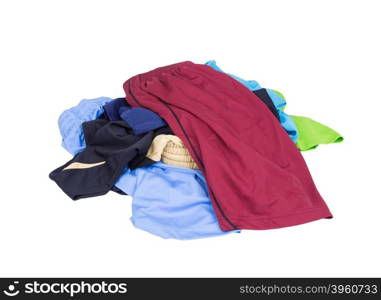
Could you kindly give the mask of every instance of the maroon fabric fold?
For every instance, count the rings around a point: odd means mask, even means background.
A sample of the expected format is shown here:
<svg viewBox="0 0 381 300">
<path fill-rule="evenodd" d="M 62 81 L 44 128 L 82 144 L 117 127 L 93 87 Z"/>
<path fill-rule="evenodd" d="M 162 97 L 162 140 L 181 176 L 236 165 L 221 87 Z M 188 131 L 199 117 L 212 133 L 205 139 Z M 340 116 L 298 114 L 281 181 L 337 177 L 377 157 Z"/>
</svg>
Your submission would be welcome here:
<svg viewBox="0 0 381 300">
<path fill-rule="evenodd" d="M 214 70 L 208 66 L 185 62 L 159 68 L 133 77 L 124 83 L 127 101 L 131 106 L 147 108 L 159 114 L 169 125 L 174 133 L 181 138 L 207 180 L 209 192 L 220 226 L 223 230 L 242 229 L 269 229 L 290 226 L 331 217 L 331 213 L 316 188 L 301 154 L 277 120 L 257 96 L 241 84 L 227 75 Z"/>
</svg>

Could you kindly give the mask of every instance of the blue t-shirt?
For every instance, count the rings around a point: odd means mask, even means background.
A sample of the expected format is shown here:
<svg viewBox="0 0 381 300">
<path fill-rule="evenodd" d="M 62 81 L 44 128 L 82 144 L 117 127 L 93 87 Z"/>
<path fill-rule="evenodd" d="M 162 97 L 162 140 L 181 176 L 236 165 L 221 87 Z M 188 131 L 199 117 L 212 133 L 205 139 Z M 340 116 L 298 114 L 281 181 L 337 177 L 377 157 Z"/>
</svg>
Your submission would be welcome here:
<svg viewBox="0 0 381 300">
<path fill-rule="evenodd" d="M 73 155 L 74 155 L 84 150 L 86 146 L 82 127 L 82 123 L 87 121 L 91 121 L 97 119 L 104 111 L 102 106 L 114 99 L 106 97 L 100 97 L 93 99 L 85 99 L 79 102 L 80 103 L 76 106 L 66 110 L 60 115 L 58 122 L 59 127 L 62 138 L 62 146 Z"/>
<path fill-rule="evenodd" d="M 134 170 L 126 169 L 114 186 L 133 197 L 132 206 L 132 215 L 131 220 L 135 227 L 159 236 L 163 238 L 186 239 L 194 239 L 222 235 L 230 232 L 222 231 L 220 228 L 209 197 L 205 179 L 201 172 L 202 171 L 169 165 L 159 162 L 150 166 L 136 169 Z"/>
</svg>

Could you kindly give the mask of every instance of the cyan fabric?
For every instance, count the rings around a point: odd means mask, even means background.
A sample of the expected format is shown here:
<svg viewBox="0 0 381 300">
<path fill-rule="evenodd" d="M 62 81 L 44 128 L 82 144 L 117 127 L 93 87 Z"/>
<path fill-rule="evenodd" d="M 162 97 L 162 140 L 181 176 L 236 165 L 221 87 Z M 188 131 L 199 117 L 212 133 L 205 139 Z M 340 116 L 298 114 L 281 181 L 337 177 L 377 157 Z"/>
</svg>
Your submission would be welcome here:
<svg viewBox="0 0 381 300">
<path fill-rule="evenodd" d="M 259 83 L 257 81 L 253 80 L 246 80 L 239 77 L 235 75 L 228 73 L 226 73 L 228 75 L 247 87 L 249 89 L 252 91 L 256 90 L 261 89 L 261 87 Z M 207 65 L 220 72 L 225 73 L 218 65 L 217 64 L 215 60 L 211 60 L 205 63 L 205 65 Z"/>
<path fill-rule="evenodd" d="M 296 143 L 298 139 L 298 130 L 296 125 L 292 118 L 287 114 L 284 111 L 286 104 L 286 102 L 284 98 L 280 97 L 277 93 L 270 89 L 266 89 L 276 108 L 278 112 L 281 125 L 286 131 L 295 144 Z"/>
<path fill-rule="evenodd" d="M 266 89 L 276 108 L 277 108 L 280 119 L 280 122 L 282 126 L 286 131 L 291 139 L 296 143 L 298 138 L 298 134 L 296 126 L 293 121 L 291 117 L 284 112 L 284 108 L 286 104 L 285 99 L 280 97 L 278 94 L 269 89 Z M 251 80 L 245 80 L 232 74 L 226 73 L 227 74 L 238 81 L 252 91 L 257 90 L 262 88 L 257 81 Z M 215 60 L 210 60 L 204 64 L 207 65 L 218 71 L 225 73 L 221 68 L 217 65 Z"/>
<path fill-rule="evenodd" d="M 80 103 L 76 106 L 66 110 L 60 115 L 58 122 L 59 127 L 62 138 L 62 146 L 73 155 L 74 155 L 84 150 L 86 146 L 82 127 L 82 123 L 88 121 L 94 120 L 98 118 L 104 112 L 103 107 L 105 104 L 113 100 L 113 99 L 106 97 L 98 97 L 100 98 L 89 99 L 85 99 L 79 102 Z"/>
<path fill-rule="evenodd" d="M 167 125 L 165 121 L 161 117 L 155 113 L 147 109 L 142 108 L 138 108 L 120 107 L 119 112 L 121 119 L 125 121 L 132 129 L 134 134 L 137 135 L 143 134 L 145 133 Z"/>
<path fill-rule="evenodd" d="M 283 99 L 285 100 L 285 96 L 280 92 L 274 89 L 270 89 Z"/>
<path fill-rule="evenodd" d="M 133 197 L 132 204 L 132 214 L 131 221 L 135 227 L 159 236 L 163 238 L 186 239 L 193 239 L 221 235 L 228 233 L 227 231 L 221 231 L 209 197 L 206 182 L 204 177 L 200 171 L 175 166 L 167 165 L 159 162 L 150 166 L 133 170 L 126 169 L 120 177 L 115 186 Z"/>
</svg>

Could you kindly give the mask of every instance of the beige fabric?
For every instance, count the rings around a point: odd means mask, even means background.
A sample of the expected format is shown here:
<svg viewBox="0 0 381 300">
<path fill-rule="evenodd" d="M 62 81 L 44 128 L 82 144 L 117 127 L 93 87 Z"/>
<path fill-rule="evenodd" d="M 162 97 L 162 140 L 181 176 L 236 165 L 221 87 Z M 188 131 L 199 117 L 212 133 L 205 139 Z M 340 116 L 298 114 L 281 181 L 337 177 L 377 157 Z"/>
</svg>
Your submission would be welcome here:
<svg viewBox="0 0 381 300">
<path fill-rule="evenodd" d="M 176 136 L 172 135 L 159 135 L 154 138 L 146 156 L 151 159 L 155 161 L 159 161 L 161 160 L 165 163 L 171 165 L 194 169 L 198 169 L 197 165 L 193 160 L 189 152 L 183 144 L 180 138 Z"/>
<path fill-rule="evenodd" d="M 167 164 L 172 165 L 188 168 L 195 169 L 199 169 L 187 149 L 184 145 L 179 145 L 175 144 L 170 141 L 164 149 L 163 153 L 162 154 L 162 161 Z"/>
<path fill-rule="evenodd" d="M 181 139 L 174 135 L 168 135 L 162 134 L 157 136 L 153 139 L 153 140 L 151 145 L 148 151 L 146 156 L 151 159 L 155 161 L 160 161 L 164 149 L 169 141 L 171 141 L 175 144 L 181 146 L 183 145 Z"/>
<path fill-rule="evenodd" d="M 91 168 L 97 166 L 102 165 L 106 163 L 106 161 L 100 161 L 102 162 L 94 163 L 84 163 L 76 162 L 72 163 L 62 170 L 77 169 L 84 169 Z"/>
</svg>

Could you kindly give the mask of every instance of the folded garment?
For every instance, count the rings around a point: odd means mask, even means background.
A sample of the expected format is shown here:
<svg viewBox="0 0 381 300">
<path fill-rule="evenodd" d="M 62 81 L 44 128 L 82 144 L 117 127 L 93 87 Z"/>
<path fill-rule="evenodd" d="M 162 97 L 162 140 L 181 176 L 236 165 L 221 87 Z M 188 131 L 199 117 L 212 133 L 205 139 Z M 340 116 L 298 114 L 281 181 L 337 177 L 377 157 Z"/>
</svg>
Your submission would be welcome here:
<svg viewBox="0 0 381 300">
<path fill-rule="evenodd" d="M 107 117 L 108 120 L 114 121 L 118 121 L 122 120 L 122 119 L 119 112 L 121 107 L 129 107 L 127 103 L 125 98 L 117 98 L 106 104 L 103 108 Z"/>
<path fill-rule="evenodd" d="M 226 234 L 227 232 L 220 229 L 218 222 L 208 195 L 207 185 L 204 177 L 200 171 L 168 165 L 159 162 L 150 166 L 134 170 L 126 169 L 115 184 L 120 189 L 133 197 L 132 204 L 132 215 L 131 220 L 134 226 L 141 229 L 164 238 L 185 239 L 190 239 L 201 238 Z"/>
<path fill-rule="evenodd" d="M 157 114 L 149 110 L 142 108 L 133 108 L 121 107 L 119 111 L 121 119 L 125 121 L 132 129 L 134 134 L 137 135 L 143 134 L 152 130 L 162 127 L 167 126 L 164 120 L 160 118 Z"/>
<path fill-rule="evenodd" d="M 106 97 L 100 97 L 93 99 L 85 99 L 79 102 L 80 103 L 76 106 L 66 110 L 60 115 L 58 122 L 59 127 L 62 138 L 62 146 L 73 155 L 74 155 L 86 148 L 84 136 L 82 128 L 82 123 L 88 121 L 94 120 L 101 116 L 104 112 L 103 105 L 113 100 L 113 99 Z"/>
<path fill-rule="evenodd" d="M 302 156 L 278 121 L 254 93 L 231 77 L 208 66 L 194 64 L 189 61 L 159 68 L 133 77 L 124 83 L 126 98 L 131 106 L 149 109 L 160 115 L 183 142 L 207 180 L 210 195 L 221 229 L 225 230 L 240 229 L 268 229 L 295 225 L 323 218 L 331 218 L 331 213 L 316 188 Z"/>
<path fill-rule="evenodd" d="M 180 138 L 176 136 L 172 135 L 159 135 L 154 138 L 152 143 L 147 153 L 147 157 L 155 161 L 162 161 L 167 164 L 172 165 L 183 167 L 185 168 L 198 169 L 197 165 L 192 158 L 189 152 L 183 144 Z"/>
<path fill-rule="evenodd" d="M 154 138 L 150 147 L 147 153 L 147 157 L 155 161 L 160 161 L 161 159 L 164 148 L 167 146 L 168 142 L 172 141 L 172 143 L 179 145 L 183 145 L 181 139 L 174 135 L 159 135 Z"/>
<path fill-rule="evenodd" d="M 105 113 L 110 121 L 114 121 L 123 120 L 132 128 L 133 134 L 138 135 L 143 134 L 152 130 L 162 127 L 167 126 L 164 120 L 160 118 L 160 116 L 149 110 L 141 108 L 131 108 L 126 101 L 125 98 L 119 98 L 107 103 L 104 107 Z"/>
<path fill-rule="evenodd" d="M 329 127 L 318 122 L 312 119 L 306 117 L 298 116 L 291 115 L 298 129 L 299 135 L 296 145 L 301 151 L 305 151 L 314 149 L 321 144 L 325 144 L 338 143 L 343 141 L 344 139 L 339 133 Z"/>
<path fill-rule="evenodd" d="M 165 163 L 171 165 L 183 167 L 197 170 L 198 168 L 197 164 L 195 163 L 188 150 L 183 144 L 179 145 L 171 141 L 169 141 L 163 151 L 161 160 Z"/>
<path fill-rule="evenodd" d="M 279 118 L 279 122 L 280 120 L 282 126 L 286 131 L 290 138 L 296 143 L 298 136 L 297 129 L 292 119 L 289 115 L 284 112 L 284 110 L 286 103 L 285 99 L 281 97 L 277 94 L 268 89 L 266 89 L 278 112 Z M 252 80 L 246 80 L 231 74 L 227 74 L 245 86 L 250 90 L 254 91 L 262 88 L 256 81 Z M 205 64 L 220 72 L 224 73 L 221 68 L 217 66 L 216 61 L 212 60 L 205 63 Z"/>
<path fill-rule="evenodd" d="M 81 152 L 75 155 L 73 159 L 50 173 L 50 178 L 55 181 L 60 188 L 73 200 L 106 194 L 113 186 L 125 168 L 135 164 L 139 164 L 146 158 L 146 154 L 153 139 L 156 135 L 170 133 L 169 127 L 165 127 L 137 136 L 132 134 L 131 128 L 123 121 L 96 120 L 83 123 L 83 130 L 86 143 L 86 148 Z"/>
<path fill-rule="evenodd" d="M 138 109 L 129 107 L 124 97 L 115 99 L 102 97 L 94 99 L 83 100 L 76 106 L 63 112 L 59 119 L 59 126 L 63 141 L 62 146 L 74 155 L 84 150 L 86 146 L 86 142 L 84 136 L 82 126 L 83 122 L 99 119 L 110 120 L 110 119 L 123 121 L 120 117 L 119 110 L 125 106 L 135 110 Z M 142 157 L 140 156 L 130 162 L 130 168 L 135 169 L 135 168 L 147 166 L 155 162 L 147 157 Z M 154 130 L 160 128 L 164 128 L 162 132 L 166 134 L 171 134 L 172 132 L 165 122 L 165 126 L 153 126 L 151 130 Z M 140 116 L 140 121 L 143 123 L 150 121 L 144 118 L 148 115 L 146 113 Z M 135 134 L 134 129 L 128 124 L 127 124 L 131 129 L 133 134 Z M 157 117 L 161 118 L 155 114 Z"/>
</svg>

